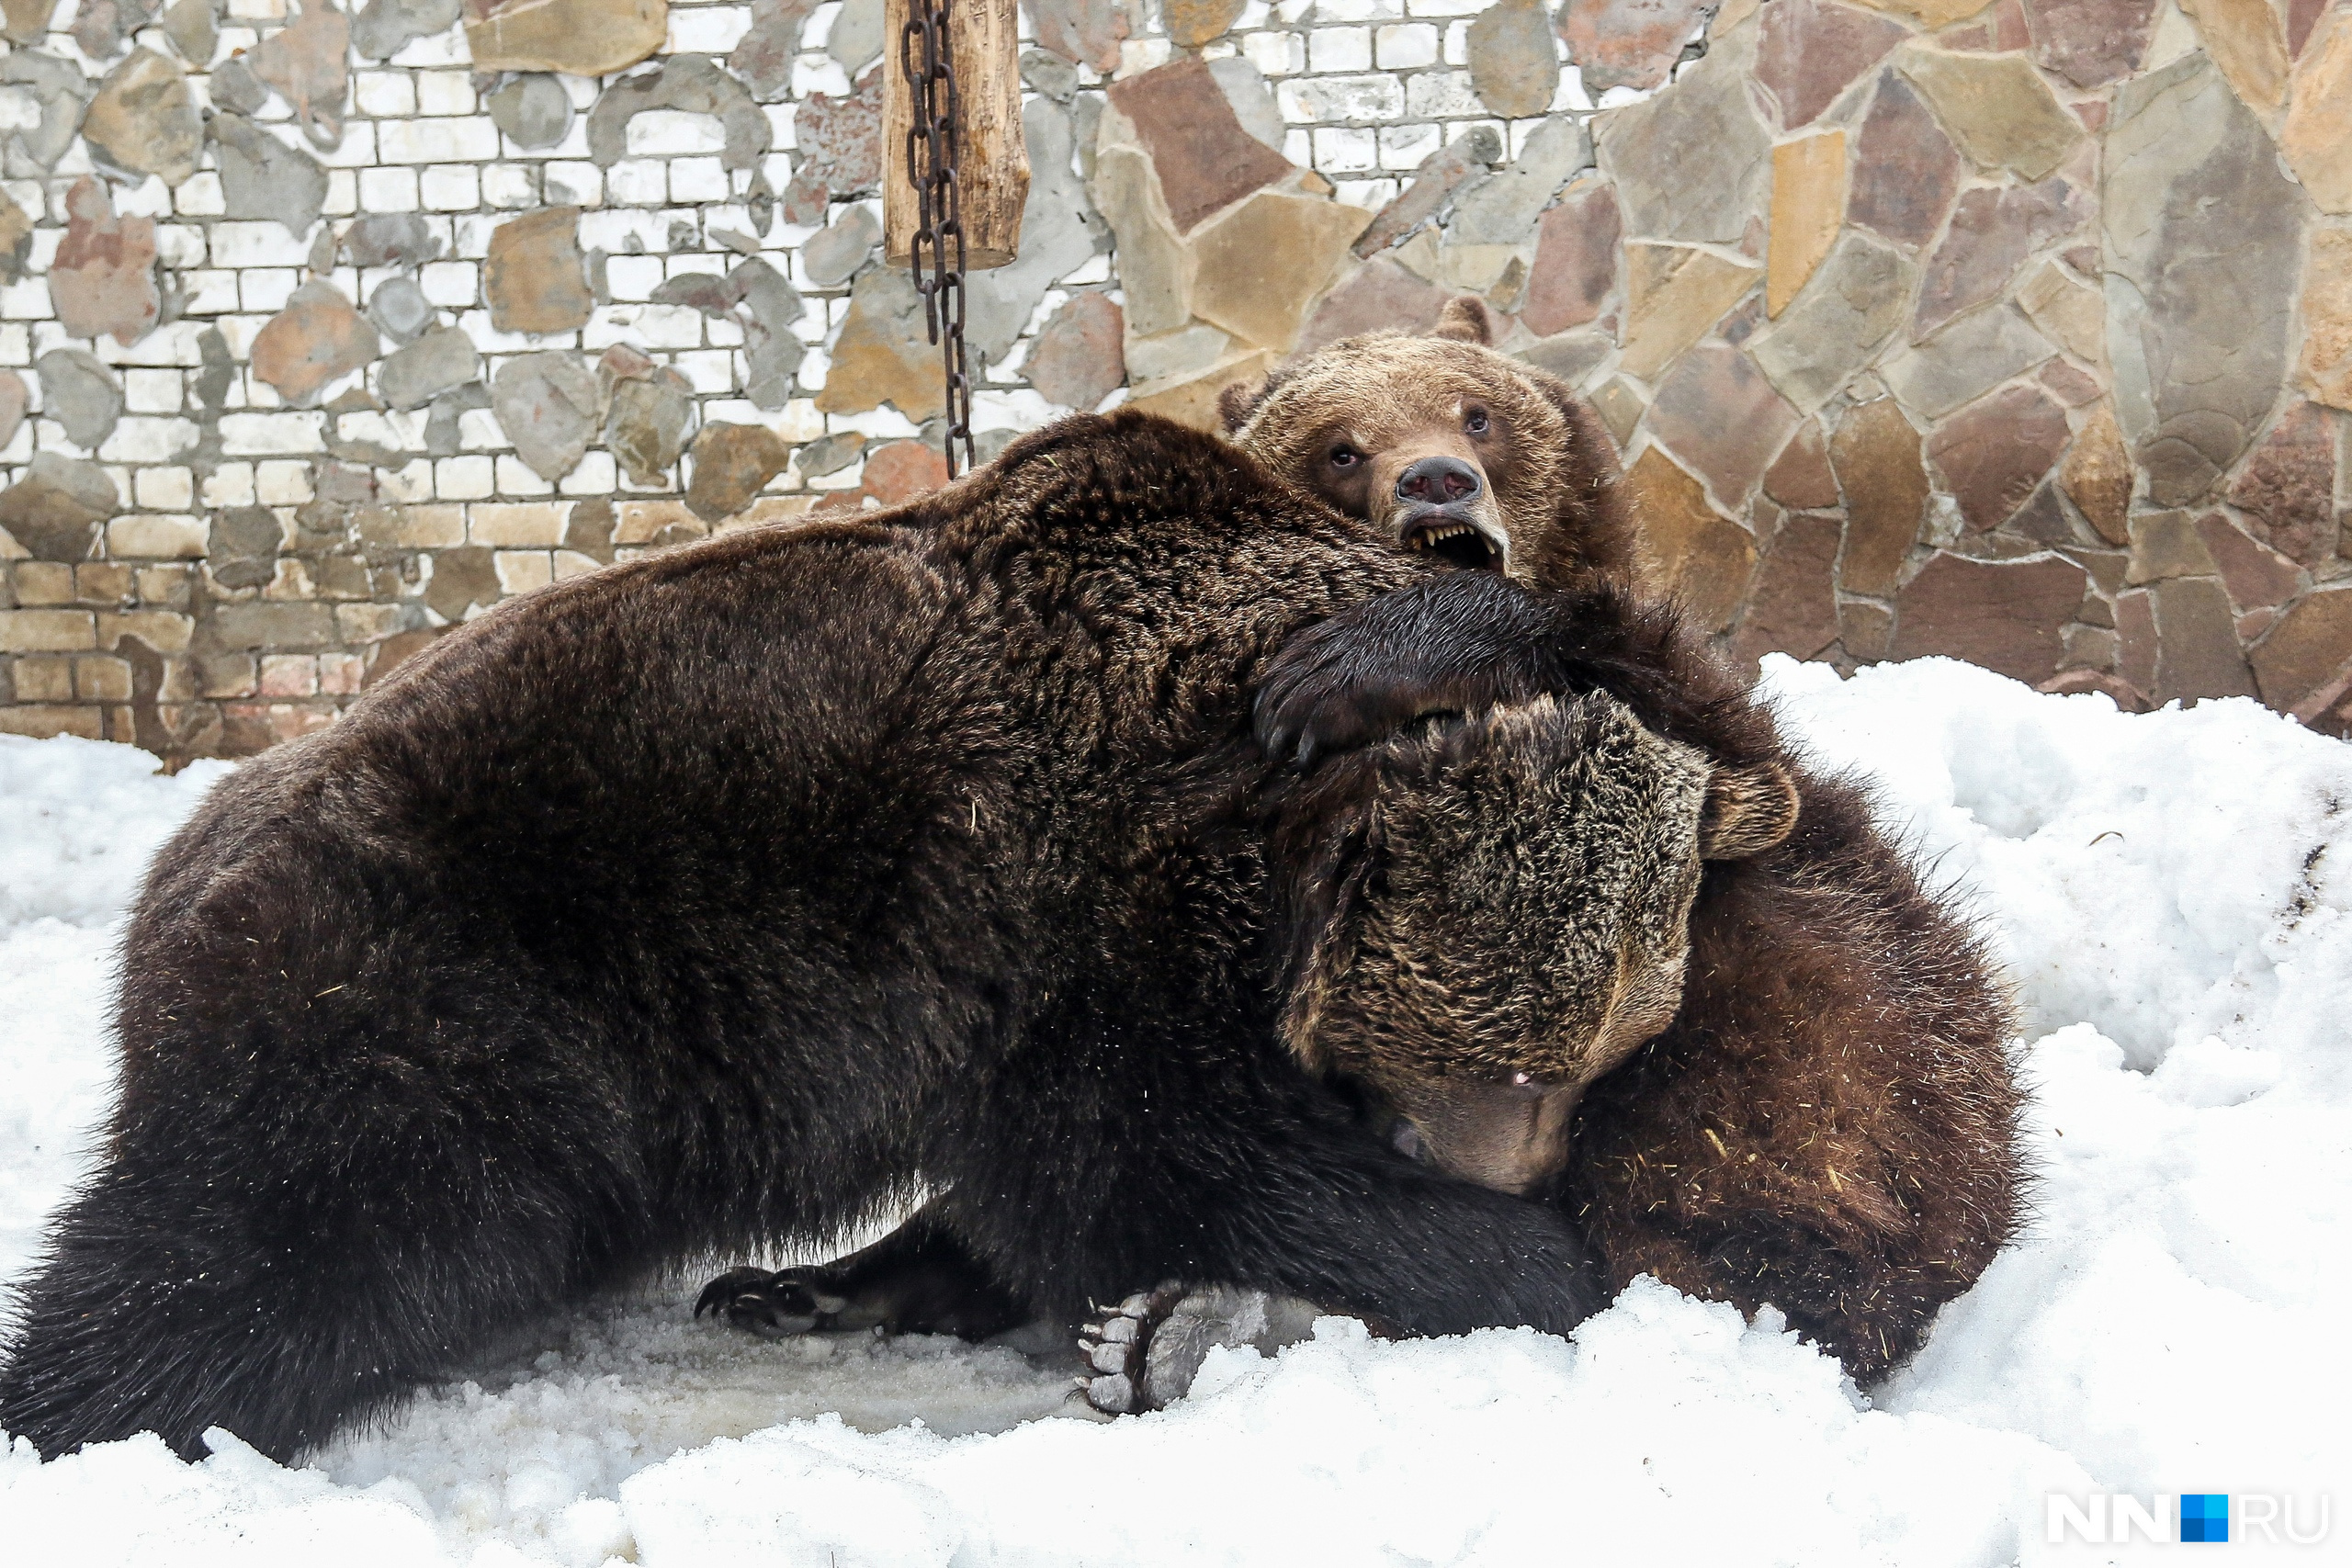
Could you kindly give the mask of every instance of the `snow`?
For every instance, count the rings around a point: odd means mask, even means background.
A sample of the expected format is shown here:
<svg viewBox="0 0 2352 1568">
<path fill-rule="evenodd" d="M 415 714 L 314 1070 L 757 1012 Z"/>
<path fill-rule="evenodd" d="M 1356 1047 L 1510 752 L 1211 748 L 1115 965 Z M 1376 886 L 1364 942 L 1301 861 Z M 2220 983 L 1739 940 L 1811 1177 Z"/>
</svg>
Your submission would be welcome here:
<svg viewBox="0 0 2352 1568">
<path fill-rule="evenodd" d="M 192 1466 L 144 1438 L 42 1463 L 25 1443 L 0 1458 L 0 1532 L 14 1563 L 689 1563 L 899 1565 L 1658 1562 L 1945 1564 L 2095 1562 L 2174 1550 L 2050 1544 L 2043 1527 L 2049 1494 L 2278 1493 L 2307 1534 L 2318 1498 L 2352 1469 L 2352 1365 L 2341 1329 L 2352 1261 L 2352 750 L 2241 700 L 2130 716 L 2097 695 L 2055 697 L 1945 660 L 1837 674 L 1774 658 L 1764 677 L 1786 723 L 1821 761 L 1870 778 L 1888 822 L 1984 924 L 2015 977 L 2025 1013 L 2037 1213 L 2028 1235 L 1943 1314 L 1917 1359 L 1867 1398 L 1781 1325 L 1642 1281 L 1568 1340 L 1501 1330 L 1445 1341 L 1376 1343 L 1343 1319 L 1275 1358 L 1221 1351 L 1178 1409 L 1104 1425 L 1071 1415 L 1057 1373 L 1012 1352 L 933 1339 L 755 1342 L 689 1319 L 684 1280 L 525 1332 L 501 1357 L 292 1470 L 222 1437 Z M 128 747 L 0 739 L 0 1281 L 16 1276 L 83 1162 L 108 1089 L 103 1013 L 120 919 L 143 862 L 221 768 L 163 776 Z"/>
</svg>

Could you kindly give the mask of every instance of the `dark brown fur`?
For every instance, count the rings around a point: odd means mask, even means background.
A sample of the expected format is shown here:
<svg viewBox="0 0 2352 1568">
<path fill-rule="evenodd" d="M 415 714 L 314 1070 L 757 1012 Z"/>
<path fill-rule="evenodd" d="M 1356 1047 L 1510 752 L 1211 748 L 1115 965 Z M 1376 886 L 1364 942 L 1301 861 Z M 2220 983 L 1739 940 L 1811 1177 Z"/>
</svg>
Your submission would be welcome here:
<svg viewBox="0 0 2352 1568">
<path fill-rule="evenodd" d="M 50 1452 L 151 1429 L 188 1455 L 216 1424 L 283 1458 L 463 1361 L 509 1325 L 690 1256 L 839 1231 L 922 1179 L 944 1188 L 912 1300 L 936 1311 L 943 1268 L 1075 1320 L 1086 1303 L 1170 1275 L 1237 1280 L 1441 1333 L 1520 1322 L 1564 1331 L 1599 1300 L 1579 1237 L 1563 1216 L 1414 1164 L 1382 1145 L 1279 1043 L 1270 881 L 1249 798 L 1268 770 L 1249 737 L 1249 694 L 1271 653 L 1302 626 L 1429 574 L 1207 436 L 1124 413 L 1073 419 L 1016 443 L 992 468 L 919 503 L 849 522 L 746 532 L 559 584 L 450 633 L 324 732 L 271 751 L 223 781 L 157 859 L 125 936 L 119 1095 L 96 1172 L 59 1215 L 23 1292 L 0 1385 L 0 1427 Z"/>
</svg>

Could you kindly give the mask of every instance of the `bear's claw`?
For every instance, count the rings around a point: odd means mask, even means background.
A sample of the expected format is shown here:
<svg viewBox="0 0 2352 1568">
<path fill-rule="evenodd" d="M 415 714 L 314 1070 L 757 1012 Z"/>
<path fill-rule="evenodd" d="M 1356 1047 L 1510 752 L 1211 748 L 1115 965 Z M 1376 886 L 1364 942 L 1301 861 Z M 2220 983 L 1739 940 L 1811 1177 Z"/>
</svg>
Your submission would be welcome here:
<svg viewBox="0 0 2352 1568">
<path fill-rule="evenodd" d="M 847 1302 L 823 1288 L 821 1269 L 804 1267 L 774 1271 L 746 1267 L 731 1269 L 712 1280 L 698 1296 L 695 1310 L 696 1319 L 707 1314 L 723 1317 L 731 1326 L 765 1337 L 786 1337 L 836 1329 Z"/>
<path fill-rule="evenodd" d="M 1091 1407 L 1113 1416 L 1159 1408 L 1184 1392 L 1184 1387 L 1162 1392 L 1149 1387 L 1147 1364 L 1154 1334 L 1186 1296 L 1184 1286 L 1170 1280 L 1149 1292 L 1134 1293 L 1105 1311 L 1100 1319 L 1081 1325 L 1078 1348 L 1089 1370 L 1075 1382 Z"/>
</svg>

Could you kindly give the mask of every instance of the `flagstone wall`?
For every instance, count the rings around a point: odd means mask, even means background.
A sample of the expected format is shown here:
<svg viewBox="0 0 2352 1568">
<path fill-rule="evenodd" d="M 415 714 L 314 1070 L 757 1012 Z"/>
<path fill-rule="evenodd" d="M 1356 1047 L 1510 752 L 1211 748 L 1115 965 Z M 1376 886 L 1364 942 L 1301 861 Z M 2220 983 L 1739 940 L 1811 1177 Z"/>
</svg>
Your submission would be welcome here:
<svg viewBox="0 0 2352 1568">
<path fill-rule="evenodd" d="M 1064 411 L 1132 401 L 1205 423 L 1220 387 L 1352 330 L 1427 322 L 1453 293 L 1483 294 L 1515 352 L 1583 386 L 1622 444 L 1658 570 L 1740 659 L 1775 649 L 1847 663 L 1940 651 L 2130 704 L 2245 693 L 2342 732 L 2352 622 L 2344 418 L 2352 393 L 2352 6 L 2267 0 L 1728 0 L 1722 10 L 1673 0 L 1033 0 L 1023 17 L 1033 190 L 1017 262 L 972 282 L 983 452 Z M 131 739 L 172 758 L 247 752 L 318 726 L 446 627 L 549 581 L 735 525 L 901 498 L 939 481 L 937 368 L 910 286 L 878 262 L 880 0 L 0 0 L 0 730 Z"/>
</svg>

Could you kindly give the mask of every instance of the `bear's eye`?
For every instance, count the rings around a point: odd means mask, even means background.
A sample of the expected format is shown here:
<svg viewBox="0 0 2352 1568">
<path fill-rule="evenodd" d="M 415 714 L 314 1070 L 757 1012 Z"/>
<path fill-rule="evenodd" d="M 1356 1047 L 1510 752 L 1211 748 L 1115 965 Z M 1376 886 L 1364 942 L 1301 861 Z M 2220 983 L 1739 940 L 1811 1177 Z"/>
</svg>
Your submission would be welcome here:
<svg viewBox="0 0 2352 1568">
<path fill-rule="evenodd" d="M 1464 415 L 1464 428 L 1466 433 L 1475 435 L 1486 434 L 1489 428 L 1489 417 L 1486 411 L 1479 409 L 1472 409 Z"/>
<path fill-rule="evenodd" d="M 1361 454 L 1346 444 L 1340 444 L 1332 449 L 1329 460 L 1333 467 L 1343 468 L 1351 467 L 1361 461 Z"/>
</svg>

